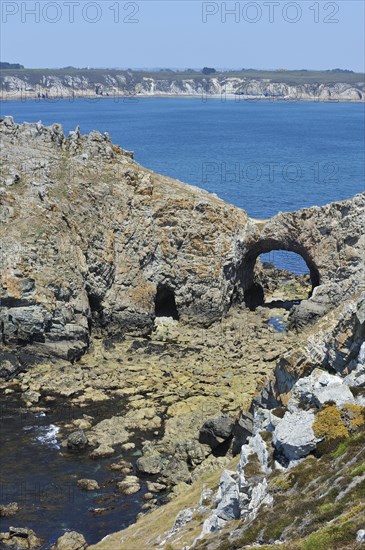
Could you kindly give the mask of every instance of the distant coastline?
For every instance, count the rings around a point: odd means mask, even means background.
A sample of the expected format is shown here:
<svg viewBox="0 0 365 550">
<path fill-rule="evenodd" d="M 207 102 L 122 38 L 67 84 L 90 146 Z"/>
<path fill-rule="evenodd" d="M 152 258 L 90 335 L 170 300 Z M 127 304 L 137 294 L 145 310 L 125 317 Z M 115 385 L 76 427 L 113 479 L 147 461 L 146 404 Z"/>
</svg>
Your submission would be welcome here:
<svg viewBox="0 0 365 550">
<path fill-rule="evenodd" d="M 365 102 L 365 84 L 364 75 L 360 73 L 293 71 L 250 71 L 215 73 L 207 75 L 199 72 L 147 72 L 92 69 L 60 69 L 56 70 L 44 69 L 4 69 L 0 75 L 0 97 L 2 101 L 36 99 L 75 99 L 79 98 L 96 99 L 108 97 L 131 99 L 141 97 L 192 97 L 213 98 L 259 101 L 307 101 L 330 102 Z"/>
</svg>

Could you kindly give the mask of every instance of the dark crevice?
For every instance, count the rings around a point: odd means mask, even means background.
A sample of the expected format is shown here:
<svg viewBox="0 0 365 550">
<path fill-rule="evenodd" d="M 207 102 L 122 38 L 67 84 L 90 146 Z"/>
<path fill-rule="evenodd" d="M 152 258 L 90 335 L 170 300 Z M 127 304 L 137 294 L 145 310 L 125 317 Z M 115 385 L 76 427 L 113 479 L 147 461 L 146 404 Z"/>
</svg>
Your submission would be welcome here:
<svg viewBox="0 0 365 550">
<path fill-rule="evenodd" d="M 166 285 L 158 285 L 157 289 L 157 293 L 155 299 L 155 313 L 156 317 L 171 317 L 176 320 L 180 319 L 179 318 L 178 312 L 176 304 L 174 291 Z"/>
</svg>

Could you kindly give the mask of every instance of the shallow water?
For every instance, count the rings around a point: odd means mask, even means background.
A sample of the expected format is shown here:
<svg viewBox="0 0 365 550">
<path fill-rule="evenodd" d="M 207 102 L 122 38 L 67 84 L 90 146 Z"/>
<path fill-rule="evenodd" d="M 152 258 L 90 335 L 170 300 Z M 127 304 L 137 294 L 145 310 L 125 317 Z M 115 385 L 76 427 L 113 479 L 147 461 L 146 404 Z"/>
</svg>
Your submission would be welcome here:
<svg viewBox="0 0 365 550">
<path fill-rule="evenodd" d="M 110 458 L 95 460 L 90 459 L 88 452 L 72 452 L 60 446 L 56 436 L 59 430 L 56 426 L 80 417 L 84 414 L 96 415 L 100 419 L 117 414 L 121 409 L 120 404 L 96 405 L 80 409 L 69 409 L 65 403 L 52 403 L 49 412 L 34 414 L 19 408 L 20 403 L 13 398 L 2 398 L 0 429 L 1 442 L 0 449 L 0 503 L 17 502 L 21 508 L 15 516 L 7 518 L 0 518 L 0 531 L 7 531 L 10 526 L 32 528 L 45 542 L 45 549 L 67 530 L 74 530 L 83 533 L 88 543 L 95 543 L 106 535 L 123 528 L 134 522 L 144 502 L 142 496 L 147 491 L 144 481 L 140 493 L 129 496 L 121 495 L 116 486 L 116 482 L 122 479 L 117 472 L 108 469 L 108 465 L 122 458 L 134 464 L 139 455 L 140 441 L 136 438 L 136 450 L 120 453 Z M 83 478 L 96 479 L 101 487 L 98 491 L 84 491 L 77 487 L 77 480 Z M 103 515 L 97 515 L 91 511 L 95 508 L 109 508 Z"/>
<path fill-rule="evenodd" d="M 273 326 L 276 332 L 283 333 L 281 332 L 286 332 L 287 328 L 287 322 L 280 316 L 273 316 L 268 320 L 267 324 Z"/>
</svg>

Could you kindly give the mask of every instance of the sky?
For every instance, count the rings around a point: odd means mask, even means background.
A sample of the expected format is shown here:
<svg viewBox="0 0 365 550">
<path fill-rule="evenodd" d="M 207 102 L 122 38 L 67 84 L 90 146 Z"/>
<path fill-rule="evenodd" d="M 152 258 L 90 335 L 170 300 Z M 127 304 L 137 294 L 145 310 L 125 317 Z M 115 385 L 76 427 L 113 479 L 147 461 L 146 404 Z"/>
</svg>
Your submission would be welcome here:
<svg viewBox="0 0 365 550">
<path fill-rule="evenodd" d="M 116 0 L 91 1 L 87 0 L 47 0 L 37 1 L 1 0 L 1 60 L 21 64 L 29 68 L 57 68 L 71 65 L 77 67 L 142 68 L 197 68 L 208 66 L 217 68 L 298 69 L 322 69 L 341 68 L 364 72 L 364 2 L 360 0 L 338 0 L 334 2 L 323 0 L 300 0 L 296 2 L 275 0 L 249 1 L 149 0 L 124 1 Z"/>
</svg>

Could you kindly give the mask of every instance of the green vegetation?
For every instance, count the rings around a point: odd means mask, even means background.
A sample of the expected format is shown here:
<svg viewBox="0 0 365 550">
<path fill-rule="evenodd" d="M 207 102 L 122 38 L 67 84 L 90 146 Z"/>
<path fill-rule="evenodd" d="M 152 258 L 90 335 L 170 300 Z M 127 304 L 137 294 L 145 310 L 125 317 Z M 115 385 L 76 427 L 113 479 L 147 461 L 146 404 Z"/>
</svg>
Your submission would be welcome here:
<svg viewBox="0 0 365 550">
<path fill-rule="evenodd" d="M 340 410 L 334 405 L 327 405 L 319 412 L 313 425 L 313 430 L 316 436 L 324 438 L 325 443 L 348 437 L 350 433 L 352 433 L 365 424 L 365 408 L 362 406 L 350 404 L 346 405 Z M 321 454 L 326 450 L 326 445 L 321 444 L 318 446 L 320 454 Z"/>
<path fill-rule="evenodd" d="M 360 476 L 364 474 L 365 474 L 365 463 L 362 464 L 353 470 L 350 474 L 351 477 L 355 477 Z"/>
<path fill-rule="evenodd" d="M 318 413 L 315 421 L 313 424 L 313 431 L 317 437 L 323 437 L 328 440 L 336 439 L 349 436 L 348 430 L 341 416 L 341 411 L 338 410 L 335 405 L 326 406 L 326 407 Z"/>
</svg>

